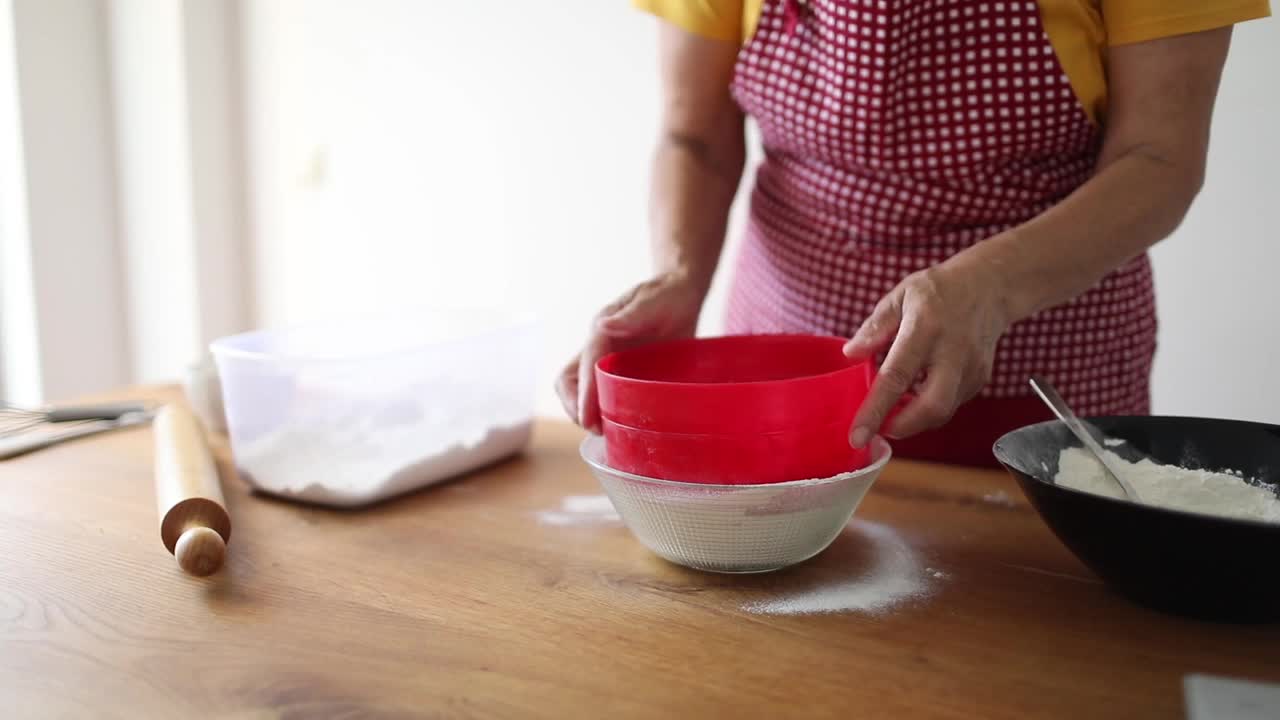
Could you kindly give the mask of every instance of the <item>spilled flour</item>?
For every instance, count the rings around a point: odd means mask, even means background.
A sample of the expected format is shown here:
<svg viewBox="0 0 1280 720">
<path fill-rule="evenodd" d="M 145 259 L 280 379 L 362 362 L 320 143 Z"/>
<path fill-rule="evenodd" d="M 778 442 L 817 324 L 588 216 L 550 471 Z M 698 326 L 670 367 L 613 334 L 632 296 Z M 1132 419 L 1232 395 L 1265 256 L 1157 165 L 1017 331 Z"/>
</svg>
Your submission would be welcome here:
<svg viewBox="0 0 1280 720">
<path fill-rule="evenodd" d="M 1018 505 L 1009 494 L 1002 490 L 998 490 L 982 495 L 983 502 L 992 505 L 1003 507 L 1012 508 Z"/>
<path fill-rule="evenodd" d="M 1168 465 L 1160 465 L 1147 458 L 1133 464 L 1107 449 L 1108 459 L 1117 464 L 1145 504 L 1204 514 L 1280 523 L 1280 501 L 1271 487 L 1247 480 L 1238 474 L 1191 469 Z M 1061 451 L 1055 483 L 1066 487 L 1115 498 L 1123 498 L 1123 492 L 1105 473 L 1100 463 L 1084 448 L 1068 448 Z"/>
<path fill-rule="evenodd" d="M 568 496 L 562 499 L 559 509 L 540 511 L 536 515 L 540 524 L 555 526 L 570 526 L 616 524 L 622 522 L 607 495 L 593 495 L 591 496 Z"/>
<path fill-rule="evenodd" d="M 932 590 L 932 581 L 947 577 L 942 571 L 924 567 L 913 550 L 897 532 L 887 525 L 855 520 L 850 526 L 870 545 L 871 564 L 862 573 L 773 599 L 753 602 L 743 606 L 743 610 L 756 614 L 785 615 L 856 612 L 878 614 L 909 601 L 926 597 Z"/>
<path fill-rule="evenodd" d="M 870 562 L 849 574 L 827 579 L 816 585 L 770 599 L 752 602 L 742 606 L 745 611 L 756 614 L 785 615 L 855 612 L 879 614 L 908 601 L 925 597 L 931 592 L 935 583 L 948 578 L 948 573 L 923 565 L 914 551 L 894 529 L 886 525 L 856 520 L 849 525 L 859 542 L 865 545 Z M 536 515 L 539 524 L 558 527 L 621 525 L 621 520 L 607 495 L 584 495 L 563 497 L 558 508 L 539 511 Z"/>
</svg>

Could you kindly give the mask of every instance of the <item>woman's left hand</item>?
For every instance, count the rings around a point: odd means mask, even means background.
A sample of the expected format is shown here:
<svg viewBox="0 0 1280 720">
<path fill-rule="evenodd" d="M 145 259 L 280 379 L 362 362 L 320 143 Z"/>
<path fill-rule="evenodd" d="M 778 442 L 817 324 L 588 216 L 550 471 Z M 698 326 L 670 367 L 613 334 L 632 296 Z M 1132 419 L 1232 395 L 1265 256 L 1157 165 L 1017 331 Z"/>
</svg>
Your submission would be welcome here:
<svg viewBox="0 0 1280 720">
<path fill-rule="evenodd" d="M 868 396 L 856 417 L 849 440 L 853 446 L 863 448 L 882 427 L 895 406 L 923 375 L 918 393 L 883 430 L 890 437 L 906 437 L 947 423 L 959 406 L 976 395 L 989 382 L 997 342 L 1011 324 L 1004 291 L 992 267 L 965 258 L 963 253 L 943 263 L 910 275 L 882 299 L 845 348 L 845 354 L 854 359 L 870 359 L 889 348 Z"/>
</svg>

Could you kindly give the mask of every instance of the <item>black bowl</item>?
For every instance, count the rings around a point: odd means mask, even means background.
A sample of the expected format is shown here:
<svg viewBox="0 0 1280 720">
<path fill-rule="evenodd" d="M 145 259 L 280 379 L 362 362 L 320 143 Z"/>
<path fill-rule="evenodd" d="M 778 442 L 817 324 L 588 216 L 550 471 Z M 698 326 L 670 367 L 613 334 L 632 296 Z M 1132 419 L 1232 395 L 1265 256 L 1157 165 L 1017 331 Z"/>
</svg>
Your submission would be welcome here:
<svg viewBox="0 0 1280 720">
<path fill-rule="evenodd" d="M 1028 498 L 1057 537 L 1116 592 L 1150 608 L 1201 619 L 1240 622 L 1270 622 L 1280 620 L 1280 524 L 1224 518 L 1148 506 L 1054 485 L 1060 450 L 1081 445 L 1061 422 L 1053 421 L 1023 427 L 1000 438 L 993 447 L 996 457 L 1013 475 Z M 1229 420 L 1171 417 L 1102 417 L 1089 420 L 1111 437 L 1119 438 L 1157 462 L 1213 470 L 1234 469 L 1274 486 L 1280 481 L 1280 426 Z M 1123 445 L 1110 449 L 1133 460 L 1132 449 Z"/>
</svg>

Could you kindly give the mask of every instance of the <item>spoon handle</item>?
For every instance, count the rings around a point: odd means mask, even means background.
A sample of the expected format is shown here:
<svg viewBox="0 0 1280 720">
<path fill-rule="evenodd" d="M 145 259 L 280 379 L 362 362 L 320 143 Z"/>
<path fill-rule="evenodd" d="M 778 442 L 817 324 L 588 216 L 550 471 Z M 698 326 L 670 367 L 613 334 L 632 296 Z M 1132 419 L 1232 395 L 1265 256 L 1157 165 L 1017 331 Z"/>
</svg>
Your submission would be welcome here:
<svg viewBox="0 0 1280 720">
<path fill-rule="evenodd" d="M 1104 450 L 1087 427 L 1065 402 L 1050 382 L 1037 376 L 1031 376 L 1030 383 L 1034 390 L 1052 411 L 1100 462 L 1106 474 L 1119 485 L 1129 499 L 1139 501 L 1138 493 L 1111 462 Z"/>
</svg>

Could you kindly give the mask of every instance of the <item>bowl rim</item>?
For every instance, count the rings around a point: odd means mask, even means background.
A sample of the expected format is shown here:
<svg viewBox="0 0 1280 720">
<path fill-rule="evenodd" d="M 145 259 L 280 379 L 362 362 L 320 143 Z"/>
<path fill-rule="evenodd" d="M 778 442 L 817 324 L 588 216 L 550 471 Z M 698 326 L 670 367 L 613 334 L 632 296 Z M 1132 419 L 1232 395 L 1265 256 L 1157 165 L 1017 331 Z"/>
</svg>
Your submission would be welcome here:
<svg viewBox="0 0 1280 720">
<path fill-rule="evenodd" d="M 768 483 L 738 484 L 718 484 L 678 481 L 647 477 L 623 471 L 610 467 L 602 460 L 594 459 L 592 455 L 603 457 L 605 439 L 601 436 L 589 433 L 579 445 L 579 454 L 583 461 L 595 471 L 607 473 L 628 481 L 648 483 L 675 488 L 733 490 L 737 489 L 798 488 L 811 487 L 853 479 L 880 472 L 892 458 L 892 448 L 886 439 L 878 435 L 872 439 L 871 446 L 874 460 L 864 468 L 823 478 L 815 478 Z"/>
<path fill-rule="evenodd" d="M 667 345 L 709 343 L 745 338 L 796 339 L 836 340 L 847 344 L 847 339 L 832 335 L 797 333 L 740 333 L 707 337 L 679 338 L 637 347 L 632 349 L 615 351 L 600 358 L 595 365 L 595 372 L 612 380 L 642 386 L 661 386 L 676 389 L 703 388 L 755 388 L 802 381 L 815 381 L 855 372 L 861 372 L 874 376 L 874 365 L 868 361 L 856 362 L 848 366 L 821 373 L 796 376 L 782 379 L 720 382 L 695 382 L 643 379 L 608 371 L 602 367 L 606 361 L 631 350 L 649 349 L 656 345 Z"/>
<path fill-rule="evenodd" d="M 1111 504 L 1135 509 L 1141 512 L 1152 512 L 1172 517 L 1191 518 L 1201 522 L 1217 522 L 1257 529 L 1272 533 L 1280 533 L 1280 522 L 1274 522 L 1196 512 L 1139 502 L 1122 498 L 1116 498 L 1058 484 L 1022 470 L 1010 464 L 1000 450 L 1001 443 L 1011 436 L 1027 429 L 1063 423 L 1059 420 L 1052 419 L 1019 427 L 1006 433 L 996 440 L 992 448 L 993 454 L 1003 467 L 1019 476 L 1056 490 L 1086 497 Z M 1280 432 L 1280 426 L 1251 421 L 1193 416 L 1161 415 L 1140 416 L 1136 415 L 1105 415 L 1081 418 L 1087 422 L 1098 420 L 1142 420 L 1154 418 L 1189 421 L 1207 421 L 1261 427 Z"/>
</svg>

